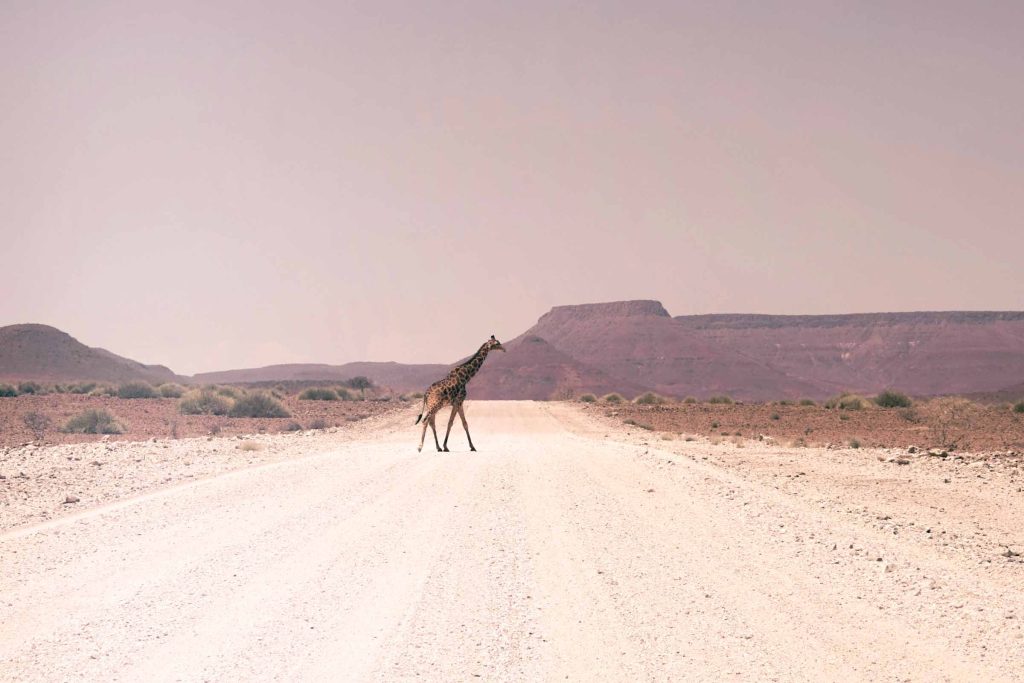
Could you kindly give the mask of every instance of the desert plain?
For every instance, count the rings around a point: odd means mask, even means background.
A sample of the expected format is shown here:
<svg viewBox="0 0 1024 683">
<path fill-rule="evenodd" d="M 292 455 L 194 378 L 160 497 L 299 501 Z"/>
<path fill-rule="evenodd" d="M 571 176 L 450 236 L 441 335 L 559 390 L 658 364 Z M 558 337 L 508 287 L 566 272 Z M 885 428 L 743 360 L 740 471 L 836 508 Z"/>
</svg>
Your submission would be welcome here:
<svg viewBox="0 0 1024 683">
<path fill-rule="evenodd" d="M 567 680 L 1019 680 L 1024 617 L 1021 456 L 1017 453 L 934 455 L 923 449 L 788 445 L 636 428 L 610 408 L 569 402 L 471 401 L 466 408 L 478 452 L 471 453 L 457 424 L 447 453 L 417 449 L 416 405 L 397 403 L 363 419 L 323 429 L 272 433 L 7 447 L 3 451 L 0 518 L 0 679 L 218 680 Z"/>
</svg>

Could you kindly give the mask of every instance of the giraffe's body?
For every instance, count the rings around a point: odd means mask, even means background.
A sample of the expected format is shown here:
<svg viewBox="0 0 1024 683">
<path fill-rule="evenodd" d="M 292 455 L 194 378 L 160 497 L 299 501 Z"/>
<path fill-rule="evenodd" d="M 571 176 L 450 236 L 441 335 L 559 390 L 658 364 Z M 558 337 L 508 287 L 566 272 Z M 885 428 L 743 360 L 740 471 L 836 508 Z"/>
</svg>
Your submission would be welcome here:
<svg viewBox="0 0 1024 683">
<path fill-rule="evenodd" d="M 494 349 L 505 351 L 504 347 L 492 335 L 470 359 L 450 371 L 447 377 L 430 385 L 424 396 L 423 409 L 416 423 L 423 421 L 421 440 L 418 450 L 422 450 L 426 429 L 429 424 L 433 433 L 438 451 L 448 451 L 447 443 L 456 413 L 460 417 L 472 451 L 476 451 L 471 439 L 462 405 L 466 397 L 466 385 L 482 365 L 488 353 Z M 438 441 L 435 422 L 437 412 L 446 405 L 452 406 L 443 447 Z"/>
</svg>

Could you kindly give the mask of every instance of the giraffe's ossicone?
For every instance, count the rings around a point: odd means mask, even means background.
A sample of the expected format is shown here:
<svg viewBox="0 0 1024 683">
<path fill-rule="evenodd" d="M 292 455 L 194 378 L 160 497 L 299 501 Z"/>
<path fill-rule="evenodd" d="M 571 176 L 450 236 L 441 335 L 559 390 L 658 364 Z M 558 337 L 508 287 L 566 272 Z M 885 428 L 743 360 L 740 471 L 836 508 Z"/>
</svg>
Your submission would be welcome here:
<svg viewBox="0 0 1024 683">
<path fill-rule="evenodd" d="M 433 433 L 438 451 L 448 451 L 447 443 L 455 416 L 458 413 L 465 431 L 471 451 L 476 451 L 471 439 L 463 407 L 463 403 L 466 397 L 466 385 L 476 373 L 491 350 L 506 351 L 501 343 L 492 334 L 490 339 L 485 342 L 476 353 L 465 362 L 450 371 L 445 378 L 432 384 L 425 393 L 421 412 L 416 421 L 416 425 L 423 421 L 422 433 L 418 451 L 422 450 L 426 429 L 429 424 Z M 435 422 L 437 412 L 446 405 L 452 406 L 443 446 L 438 441 Z"/>
</svg>

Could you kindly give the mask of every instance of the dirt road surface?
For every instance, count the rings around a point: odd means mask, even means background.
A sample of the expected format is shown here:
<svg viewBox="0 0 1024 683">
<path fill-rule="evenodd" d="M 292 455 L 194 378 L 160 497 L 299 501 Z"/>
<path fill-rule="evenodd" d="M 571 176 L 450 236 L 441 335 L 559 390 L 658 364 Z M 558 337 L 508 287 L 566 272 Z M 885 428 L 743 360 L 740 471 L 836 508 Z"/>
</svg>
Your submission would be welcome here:
<svg viewBox="0 0 1024 683">
<path fill-rule="evenodd" d="M 152 491 L 0 534 L 0 678 L 7 680 L 444 680 L 533 681 L 576 680 L 1021 680 L 1023 602 L 1019 556 L 999 554 L 1019 526 L 1020 492 L 1015 471 L 950 479 L 952 463 L 887 464 L 868 453 L 844 454 L 666 441 L 603 423 L 564 403 L 480 402 L 466 405 L 478 453 L 470 453 L 456 420 L 451 453 L 415 452 L 418 433 L 408 412 L 387 416 L 367 438 L 323 445 L 302 455 Z"/>
</svg>

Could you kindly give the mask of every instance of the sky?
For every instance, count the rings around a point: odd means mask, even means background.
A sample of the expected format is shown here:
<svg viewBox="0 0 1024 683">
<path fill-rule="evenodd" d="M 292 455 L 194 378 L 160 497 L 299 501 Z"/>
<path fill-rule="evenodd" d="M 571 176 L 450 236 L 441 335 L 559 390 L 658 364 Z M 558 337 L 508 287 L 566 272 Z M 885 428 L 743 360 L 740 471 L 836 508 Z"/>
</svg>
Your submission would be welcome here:
<svg viewBox="0 0 1024 683">
<path fill-rule="evenodd" d="M 642 298 L 660 300 L 673 315 L 724 312 L 795 314 L 954 309 L 1021 310 L 1024 300 L 1024 2 L 301 2 L 96 2 L 0 2 L 0 325 L 35 321 L 56 326 L 87 344 L 185 374 L 289 362 L 450 362 L 469 354 L 490 335 L 514 338 L 554 305 Z"/>
</svg>

